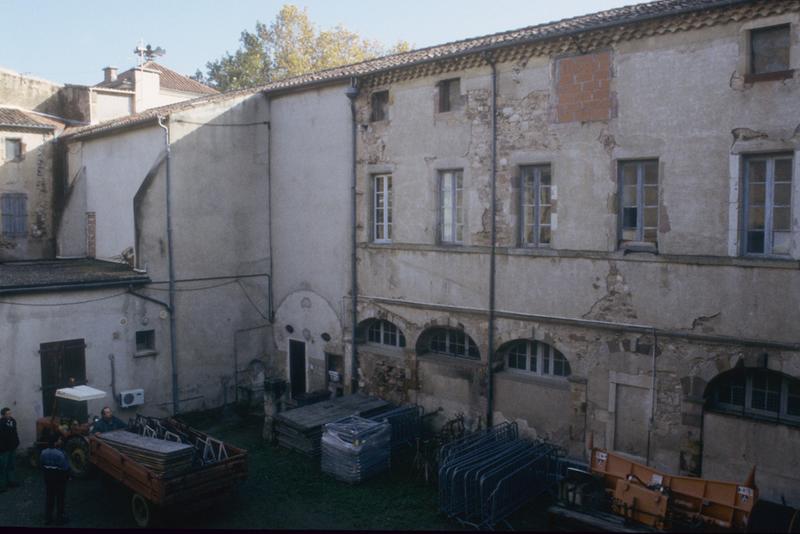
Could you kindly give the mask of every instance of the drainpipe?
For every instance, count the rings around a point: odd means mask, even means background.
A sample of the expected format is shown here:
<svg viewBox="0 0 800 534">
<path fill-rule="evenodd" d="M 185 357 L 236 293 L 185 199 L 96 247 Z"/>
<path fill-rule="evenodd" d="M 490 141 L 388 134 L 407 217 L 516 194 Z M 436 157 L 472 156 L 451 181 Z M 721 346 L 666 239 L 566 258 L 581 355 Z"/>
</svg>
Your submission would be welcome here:
<svg viewBox="0 0 800 534">
<path fill-rule="evenodd" d="M 267 101 L 268 122 L 267 123 L 267 148 L 268 152 L 267 157 L 267 186 L 268 240 L 269 267 L 268 294 L 268 317 L 270 324 L 274 323 L 275 317 L 273 294 L 273 245 L 272 222 L 272 155 L 271 104 L 271 98 L 265 93 L 263 93 Z"/>
<path fill-rule="evenodd" d="M 654 422 L 656 398 L 656 365 L 657 343 L 657 336 L 655 328 L 652 329 L 653 341 L 651 350 L 652 362 L 652 372 L 651 395 L 651 406 L 649 423 L 648 428 L 646 465 L 649 466 L 651 457 L 650 448 L 651 450 L 651 437 L 654 426 Z"/>
<path fill-rule="evenodd" d="M 357 185 L 357 130 L 356 99 L 359 93 L 357 78 L 353 77 L 350 85 L 344 92 L 350 102 L 351 118 L 351 158 L 352 162 L 351 195 L 351 313 L 351 393 L 358 391 L 358 371 L 356 334 L 357 326 L 357 296 L 358 292 L 357 277 L 357 233 L 356 229 L 357 219 L 356 195 Z"/>
<path fill-rule="evenodd" d="M 491 68 L 492 80 L 492 101 L 491 105 L 492 123 L 492 139 L 491 148 L 492 152 L 491 165 L 491 243 L 490 266 L 489 307 L 488 337 L 487 388 L 487 412 L 486 416 L 487 428 L 493 425 L 493 362 L 495 338 L 495 322 L 496 274 L 496 170 L 497 148 L 497 77 L 496 62 L 493 56 L 488 53 L 483 56 Z"/>
<path fill-rule="evenodd" d="M 169 313 L 170 335 L 170 352 L 172 372 L 172 394 L 173 414 L 179 413 L 178 371 L 177 364 L 175 308 L 175 277 L 173 247 L 171 201 L 171 150 L 168 126 L 162 122 L 165 117 L 158 115 L 158 125 L 164 129 L 164 137 L 166 157 L 166 197 L 167 241 L 169 285 Z"/>
</svg>

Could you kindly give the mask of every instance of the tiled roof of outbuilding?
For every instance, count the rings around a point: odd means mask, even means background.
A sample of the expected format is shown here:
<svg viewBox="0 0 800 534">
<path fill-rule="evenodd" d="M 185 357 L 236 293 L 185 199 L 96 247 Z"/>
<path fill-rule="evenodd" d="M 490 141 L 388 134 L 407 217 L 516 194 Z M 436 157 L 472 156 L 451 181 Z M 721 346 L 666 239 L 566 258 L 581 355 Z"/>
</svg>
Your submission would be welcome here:
<svg viewBox="0 0 800 534">
<path fill-rule="evenodd" d="M 79 289 L 94 285 L 116 285 L 141 284 L 151 281 L 147 275 L 133 271 L 128 265 L 91 259 L 64 259 L 60 260 L 49 260 L 0 263 L 0 293 L 20 293 L 45 290 L 53 287 L 65 288 L 72 287 Z"/>
<path fill-rule="evenodd" d="M 48 129 L 52 130 L 56 128 L 58 123 L 25 111 L 14 108 L 8 108 L 0 107 L 0 127 L 26 128 L 39 129 Z"/>
<path fill-rule="evenodd" d="M 800 0 L 657 0 L 509 31 L 447 43 L 302 75 L 278 81 L 262 86 L 204 97 L 148 110 L 142 113 L 91 126 L 75 128 L 65 137 L 82 137 L 150 121 L 173 112 L 261 91 L 267 92 L 282 91 L 311 85 L 341 81 L 354 77 L 370 77 L 380 83 L 387 83 L 393 80 L 387 73 L 410 72 L 417 68 L 417 73 L 410 73 L 405 78 L 436 73 L 437 69 L 426 67 L 432 64 L 452 62 L 464 57 L 473 58 L 468 62 L 456 64 L 449 69 L 473 67 L 482 51 L 504 51 L 576 37 L 583 38 L 584 34 L 602 33 L 606 30 L 617 32 L 602 35 L 581 45 L 589 48 L 652 35 L 677 32 L 790 11 L 800 11 Z M 526 51 L 529 53 L 564 53 L 559 47 L 568 45 L 555 45 Z M 504 56 L 501 60 L 514 59 L 514 56 Z"/>
</svg>

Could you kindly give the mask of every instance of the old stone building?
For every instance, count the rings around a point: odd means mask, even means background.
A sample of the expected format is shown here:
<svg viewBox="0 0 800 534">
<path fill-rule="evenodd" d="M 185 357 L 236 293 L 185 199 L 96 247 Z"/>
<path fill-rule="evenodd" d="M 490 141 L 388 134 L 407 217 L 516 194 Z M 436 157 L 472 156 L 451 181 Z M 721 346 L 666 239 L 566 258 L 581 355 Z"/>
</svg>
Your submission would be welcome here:
<svg viewBox="0 0 800 534">
<path fill-rule="evenodd" d="M 358 76 L 357 122 L 358 364 L 364 389 L 442 410 L 440 421 L 463 411 L 473 426 L 513 419 L 532 435 L 554 440 L 580 458 L 586 439 L 671 472 L 742 480 L 754 464 L 764 498 L 800 502 L 796 475 L 785 467 L 798 462 L 790 446 L 800 438 L 800 345 L 794 324 L 798 322 L 800 234 L 797 149 L 800 144 L 798 2 L 657 2 L 419 51 L 413 60 L 387 57 L 384 68 Z"/>
<path fill-rule="evenodd" d="M 800 319 L 800 132 L 800 2 L 796 0 L 663 0 L 386 57 L 291 79 L 248 91 L 206 97 L 67 132 L 64 211 L 58 230 L 59 253 L 130 263 L 147 275 L 128 299 L 146 311 L 128 310 L 118 318 L 143 323 L 120 331 L 112 321 L 102 323 L 93 362 L 105 364 L 107 340 L 140 329 L 155 330 L 158 354 L 135 360 L 134 350 L 117 349 L 158 400 L 143 411 L 168 411 L 173 394 L 187 400 L 186 409 L 219 405 L 231 398 L 243 368 L 261 355 L 268 374 L 289 380 L 291 396 L 323 388 L 339 375 L 346 391 L 359 388 L 394 401 L 419 403 L 441 423 L 461 412 L 471 429 L 511 419 L 528 435 L 551 439 L 581 459 L 588 440 L 665 470 L 722 479 L 744 479 L 754 463 L 763 497 L 799 505 L 796 446 L 800 433 L 800 343 L 794 327 Z M 143 326 L 158 309 L 158 327 Z M 174 302 L 162 307 L 171 286 Z M 165 379 L 179 370 L 178 385 Z M 101 369 L 99 382 L 114 378 Z"/>
</svg>

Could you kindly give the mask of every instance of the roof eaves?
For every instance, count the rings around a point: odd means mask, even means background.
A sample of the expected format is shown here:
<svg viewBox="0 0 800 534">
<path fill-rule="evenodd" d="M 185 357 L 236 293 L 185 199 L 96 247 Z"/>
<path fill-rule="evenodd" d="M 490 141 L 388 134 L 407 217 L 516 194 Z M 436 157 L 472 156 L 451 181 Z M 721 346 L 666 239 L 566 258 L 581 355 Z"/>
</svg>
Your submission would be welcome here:
<svg viewBox="0 0 800 534">
<path fill-rule="evenodd" d="M 90 282 L 76 282 L 41 284 L 34 284 L 0 287 L 0 295 L 65 291 L 71 291 L 93 289 L 103 289 L 107 288 L 137 286 L 146 284 L 151 282 L 150 276 L 140 276 L 121 279 Z"/>
<path fill-rule="evenodd" d="M 309 73 L 293 78 L 298 81 L 294 84 L 291 78 L 261 86 L 260 91 L 266 94 L 281 94 L 292 90 L 336 83 L 350 79 L 375 75 L 437 62 L 450 60 L 516 46 L 565 37 L 627 25 L 640 23 L 694 12 L 733 6 L 753 2 L 753 0 L 718 0 L 714 2 L 683 7 L 668 11 L 639 15 L 631 19 L 613 20 L 589 26 L 529 36 L 501 42 L 493 42 L 475 47 L 434 56 L 423 57 L 406 63 L 387 65 L 370 69 L 370 65 L 382 62 L 389 58 L 410 55 L 418 55 L 426 50 L 430 51 L 471 41 L 484 40 L 493 36 L 501 36 L 531 28 L 554 26 L 573 19 L 564 19 L 545 24 L 460 40 L 369 60 L 358 63 L 327 69 L 333 71 L 344 71 L 337 75 L 304 81 L 301 79 L 312 75 L 326 72 Z"/>
</svg>

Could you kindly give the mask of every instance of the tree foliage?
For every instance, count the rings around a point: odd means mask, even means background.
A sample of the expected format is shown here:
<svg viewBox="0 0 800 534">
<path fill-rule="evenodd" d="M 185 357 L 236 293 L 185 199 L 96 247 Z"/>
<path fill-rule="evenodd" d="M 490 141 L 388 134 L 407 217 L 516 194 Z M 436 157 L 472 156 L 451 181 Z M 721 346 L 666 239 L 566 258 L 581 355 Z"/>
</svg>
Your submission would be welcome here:
<svg viewBox="0 0 800 534">
<path fill-rule="evenodd" d="M 363 61 L 383 55 L 408 51 L 412 48 L 408 42 L 402 41 L 387 49 L 378 41 L 364 39 L 340 25 L 328 30 L 320 30 L 311 21 L 306 10 L 288 4 L 283 6 L 270 26 L 257 21 L 254 32 L 242 31 L 240 38 L 240 47 L 234 54 L 226 53 L 222 58 L 207 62 L 205 75 L 199 69 L 193 78 L 222 91 L 251 87 L 307 73 Z"/>
</svg>

